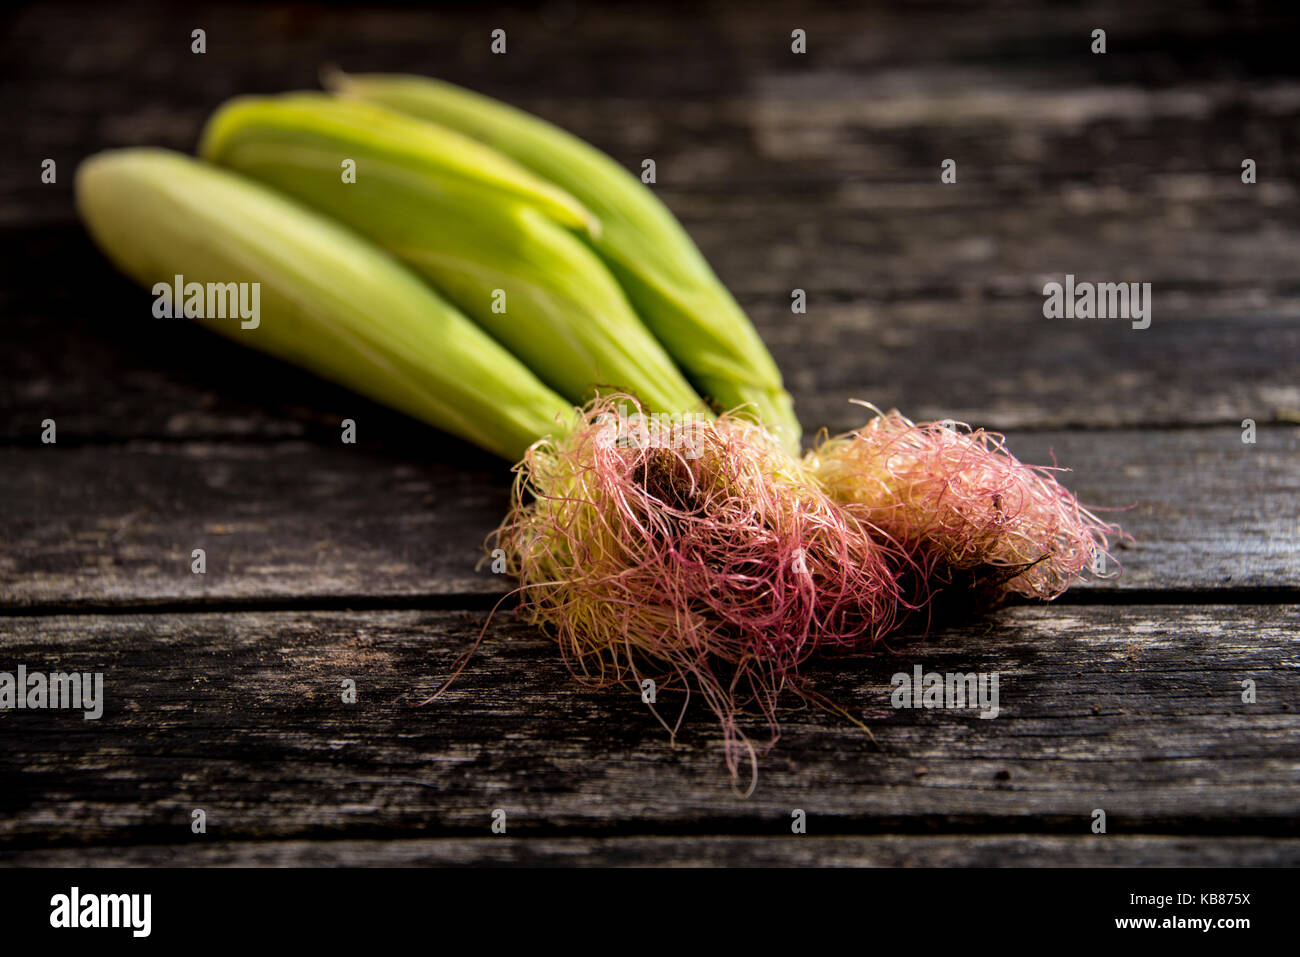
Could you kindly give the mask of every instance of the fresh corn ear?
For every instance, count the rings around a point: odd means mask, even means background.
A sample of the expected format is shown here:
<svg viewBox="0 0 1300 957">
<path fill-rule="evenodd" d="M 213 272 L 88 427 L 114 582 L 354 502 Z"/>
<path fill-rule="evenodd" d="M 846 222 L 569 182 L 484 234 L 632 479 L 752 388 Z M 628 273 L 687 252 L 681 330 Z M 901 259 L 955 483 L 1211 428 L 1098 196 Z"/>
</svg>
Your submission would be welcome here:
<svg viewBox="0 0 1300 957">
<path fill-rule="evenodd" d="M 419 279 L 381 250 L 350 231 L 255 183 L 169 150 L 131 149 L 97 154 L 81 164 L 75 180 L 78 211 L 97 244 L 124 273 L 155 291 L 154 316 L 170 311 L 193 318 L 235 340 L 294 363 L 515 462 L 538 437 L 566 432 L 573 422 L 573 407 Z M 244 307 L 235 316 L 232 296 Z"/>
<path fill-rule="evenodd" d="M 286 96 L 238 99 L 223 106 L 211 119 L 200 146 L 204 158 L 281 190 L 351 226 L 415 268 L 553 388 L 578 405 L 591 398 L 599 386 L 636 395 L 652 410 L 668 413 L 700 412 L 706 407 L 658 341 L 642 323 L 609 270 L 584 242 L 559 224 L 573 224 L 554 215 L 556 203 L 536 204 L 521 189 L 510 193 L 464 176 L 448 182 L 441 154 L 472 144 L 471 155 L 497 154 L 459 134 L 373 105 L 347 102 L 320 94 L 291 94 Z M 511 160 L 497 156 L 495 169 L 517 168 L 519 180 L 534 178 Z M 560 207 L 583 209 L 575 199 Z M 349 160 L 356 175 L 343 175 Z"/>
<path fill-rule="evenodd" d="M 363 102 L 339 100 L 320 93 L 301 92 L 272 97 L 242 96 L 229 101 L 206 125 L 200 151 L 204 156 L 263 150 L 291 152 L 330 138 L 347 139 L 357 128 L 365 129 L 369 158 L 379 175 L 401 176 L 403 170 L 414 168 L 439 189 L 475 198 L 490 197 L 498 201 L 513 200 L 537 209 L 565 226 L 590 232 L 599 231 L 599 221 L 572 195 L 539 177 L 497 151 L 453 130 L 416 122 L 401 113 Z M 274 115 L 274 122 L 256 122 L 259 116 Z M 334 163 L 335 180 L 340 179 L 340 164 Z"/>
<path fill-rule="evenodd" d="M 441 81 L 407 75 L 346 75 L 333 70 L 323 77 L 327 86 L 346 99 L 373 102 L 458 131 L 495 148 L 574 196 L 600 220 L 602 230 L 590 241 L 613 270 L 640 315 L 703 394 L 722 410 L 750 402 L 768 428 L 778 433 L 792 450 L 799 449 L 800 427 L 776 365 L 753 326 L 670 211 L 643 183 L 604 153 L 550 123 L 492 99 Z"/>
</svg>

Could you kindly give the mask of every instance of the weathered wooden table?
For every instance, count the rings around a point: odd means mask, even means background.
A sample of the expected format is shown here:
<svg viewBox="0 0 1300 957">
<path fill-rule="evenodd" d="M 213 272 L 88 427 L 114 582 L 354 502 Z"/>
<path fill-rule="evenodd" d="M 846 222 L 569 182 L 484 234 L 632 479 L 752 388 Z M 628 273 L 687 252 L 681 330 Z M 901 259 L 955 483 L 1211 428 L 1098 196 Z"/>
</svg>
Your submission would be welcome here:
<svg viewBox="0 0 1300 957">
<path fill-rule="evenodd" d="M 1103 3 L 1044 11 L 1012 2 L 991 13 L 899 8 L 855 15 L 805 5 L 504 11 L 269 7 L 161 13 L 146 6 L 51 4 L 13 15 L 5 27 L 0 239 L 5 267 L 0 348 L 0 669 L 104 672 L 105 714 L 0 710 L 0 861 L 31 864 L 428 863 L 1275 864 L 1300 862 L 1300 658 L 1296 650 L 1300 580 L 1300 283 L 1300 80 L 1285 42 L 1296 26 L 1267 14 Z M 506 586 L 476 561 L 507 500 L 508 468 L 440 434 L 188 325 L 151 320 L 148 295 L 112 273 L 76 224 L 70 192 L 76 162 L 101 147 L 149 143 L 190 150 L 205 115 L 230 94 L 310 86 L 321 63 L 438 74 L 504 97 L 570 127 L 632 166 L 654 157 L 660 190 L 753 317 L 781 363 L 809 432 L 858 425 L 855 396 L 923 418 L 954 417 L 1005 431 L 1022 459 L 1073 466 L 1068 482 L 1086 502 L 1133 508 L 1116 516 L 1135 537 L 1120 580 L 1083 585 L 1052 605 L 1014 605 L 879 654 L 815 668 L 817 690 L 866 717 L 876 743 L 846 722 L 814 711 L 790 711 L 752 798 L 732 792 L 710 715 L 694 709 L 675 745 L 634 695 L 576 687 L 542 634 L 499 613 L 466 671 L 438 704 L 414 707 L 443 681 Z M 1000 673 L 1002 715 L 891 709 L 890 675 L 912 668 Z M 1042 285 L 1065 277 L 1153 284 L 1152 323 L 1044 319 Z M 508 54 L 489 54 L 488 31 L 507 29 Z M 340 442 L 341 419 L 358 422 L 359 444 Z M 807 836 L 791 835 L 792 810 L 807 811 Z M 792 289 L 807 291 L 808 314 L 791 314 Z M 1107 28 L 1107 54 L 1089 52 L 1096 27 Z M 192 29 L 206 30 L 207 54 L 190 53 Z M 808 53 L 790 52 L 793 29 L 807 31 Z M 57 182 L 41 183 L 42 159 L 57 161 Z M 491 833 L 493 810 L 507 811 L 507 834 Z M 194 548 L 206 550 L 206 575 L 190 571 Z M 947 158 L 957 161 L 957 183 L 939 182 Z M 1245 158 L 1257 161 L 1258 182 L 1241 182 Z M 356 704 L 341 701 L 343 680 L 356 681 Z M 1094 809 L 1106 811 L 1106 834 L 1093 834 Z"/>
</svg>

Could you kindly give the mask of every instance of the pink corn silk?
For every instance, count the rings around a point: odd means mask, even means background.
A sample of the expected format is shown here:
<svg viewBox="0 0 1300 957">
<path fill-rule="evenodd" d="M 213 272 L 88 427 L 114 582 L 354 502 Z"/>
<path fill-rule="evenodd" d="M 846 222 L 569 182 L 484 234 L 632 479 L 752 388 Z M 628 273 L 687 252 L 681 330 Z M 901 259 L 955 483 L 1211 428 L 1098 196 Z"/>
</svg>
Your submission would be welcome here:
<svg viewBox="0 0 1300 957">
<path fill-rule="evenodd" d="M 992 573 L 999 591 L 1052 599 L 1092 570 L 1119 527 L 1101 522 L 1055 479 L 1058 469 L 1026 466 L 1007 452 L 1002 435 L 960 430 L 941 423 L 915 424 L 895 413 L 880 415 L 854 433 L 826 440 L 800 463 L 760 428 L 742 417 L 654 421 L 628 396 L 612 395 L 589 404 L 579 427 L 563 437 L 536 443 L 517 466 L 511 510 L 495 536 L 518 576 L 521 613 L 553 635 L 572 674 L 591 686 L 656 682 L 656 691 L 677 688 L 702 696 L 721 722 L 727 767 L 737 780 L 742 757 L 749 757 L 752 792 L 758 759 L 779 738 L 776 707 L 783 691 L 792 690 L 822 706 L 835 707 L 803 687 L 799 669 L 816 652 L 867 650 L 928 601 L 929 587 L 961 569 Z M 752 705 L 768 726 L 769 740 L 757 747 L 740 727 L 739 714 Z"/>
<path fill-rule="evenodd" d="M 981 430 L 961 431 L 944 423 L 915 424 L 896 413 L 880 415 L 857 431 L 824 441 L 805 461 L 833 498 L 861 520 L 881 528 L 919 560 L 932 562 L 941 576 L 943 569 L 996 572 L 1000 590 L 1043 599 L 1055 598 L 1076 581 L 1090 577 L 1107 558 L 1119 569 L 1109 552 L 1109 537 L 1121 533 L 1118 526 L 1102 522 L 1055 479 L 1060 469 L 1024 465 L 1006 450 L 1004 436 Z"/>
<path fill-rule="evenodd" d="M 592 403 L 584 412 L 584 424 L 564 437 L 535 444 L 517 467 L 511 511 L 496 535 L 520 580 L 521 612 L 553 634 L 571 671 L 583 682 L 599 686 L 655 679 L 658 691 L 676 686 L 702 695 L 722 723 L 727 766 L 736 779 L 742 754 L 754 758 L 777 740 L 776 703 L 783 689 L 800 690 L 798 668 L 818 650 L 871 648 L 912 606 L 901 597 L 897 571 L 909 560 L 889 538 L 832 501 L 807 471 L 758 425 L 725 415 L 713 421 L 690 419 L 647 430 L 635 400 L 615 395 Z M 751 705 L 761 711 L 771 739 L 758 750 L 738 726 L 737 713 Z"/>
</svg>

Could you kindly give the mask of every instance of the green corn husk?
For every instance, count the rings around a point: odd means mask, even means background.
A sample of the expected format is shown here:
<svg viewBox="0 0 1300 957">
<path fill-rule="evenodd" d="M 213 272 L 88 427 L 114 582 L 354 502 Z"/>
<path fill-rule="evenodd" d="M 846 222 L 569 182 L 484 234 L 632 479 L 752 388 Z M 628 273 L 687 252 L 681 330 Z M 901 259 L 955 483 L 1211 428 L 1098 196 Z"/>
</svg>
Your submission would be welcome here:
<svg viewBox="0 0 1300 957">
<path fill-rule="evenodd" d="M 218 110 L 204 131 L 200 151 L 204 158 L 281 190 L 349 225 L 415 268 L 554 389 L 579 405 L 592 397 L 599 386 L 636 395 L 652 410 L 671 413 L 698 412 L 706 406 L 632 308 L 617 282 L 589 247 L 552 218 L 554 206 L 532 203 L 523 188 L 506 195 L 494 182 L 479 185 L 471 177 L 443 175 L 447 154 L 490 154 L 499 180 L 504 168 L 514 168 L 521 183 L 535 179 L 533 174 L 460 134 L 372 105 L 309 93 L 235 99 Z M 344 159 L 356 162 L 356 182 L 345 182 L 341 172 Z M 570 198 L 565 209 L 583 207 Z"/>
<path fill-rule="evenodd" d="M 347 99 L 377 103 L 458 131 L 498 150 L 576 197 L 601 220 L 601 232 L 589 240 L 614 272 L 641 316 L 700 391 L 721 410 L 751 403 L 764 424 L 797 452 L 801 430 L 777 367 L 754 327 L 671 212 L 645 185 L 606 154 L 552 124 L 500 102 L 442 81 L 416 76 L 378 74 L 346 75 L 333 70 L 324 77 L 326 86 Z"/>
<path fill-rule="evenodd" d="M 177 274 L 187 283 L 260 283 L 260 321 L 244 329 L 239 317 L 198 320 L 230 338 L 296 364 L 465 439 L 513 463 L 541 436 L 566 432 L 575 421 L 573 407 L 410 271 L 355 233 L 255 183 L 172 151 L 130 148 L 98 154 L 81 163 L 76 179 L 77 208 L 95 242 L 124 273 L 146 286 L 172 285 Z"/>
</svg>

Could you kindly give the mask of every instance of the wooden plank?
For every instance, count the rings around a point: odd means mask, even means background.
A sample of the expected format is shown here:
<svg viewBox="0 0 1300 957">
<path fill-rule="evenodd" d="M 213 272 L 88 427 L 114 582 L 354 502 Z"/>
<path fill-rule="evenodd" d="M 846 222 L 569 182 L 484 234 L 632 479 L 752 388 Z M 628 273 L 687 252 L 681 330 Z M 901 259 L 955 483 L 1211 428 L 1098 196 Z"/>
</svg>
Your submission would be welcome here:
<svg viewBox="0 0 1300 957">
<path fill-rule="evenodd" d="M 9 449 L 0 476 L 0 608 L 93 608 L 186 601 L 196 608 L 234 601 L 403 598 L 428 602 L 504 594 L 513 585 L 479 566 L 486 538 L 504 515 L 509 498 L 509 469 L 457 447 L 430 443 L 430 430 L 396 424 L 387 440 L 368 446 L 319 446 L 304 442 L 139 442 L 102 446 L 59 445 Z M 1294 589 L 1300 586 L 1300 530 L 1295 506 L 1300 489 L 1300 429 L 1287 425 L 1260 428 L 1255 445 L 1242 444 L 1240 429 L 1012 433 L 1009 446 L 1026 461 L 1075 468 L 1063 479 L 1087 504 L 1129 509 L 1107 513 L 1137 539 L 1116 550 L 1124 575 L 1080 587 L 1108 593 L 1138 590 L 1174 593 L 1213 589 Z M 191 572 L 194 548 L 206 549 L 206 575 Z"/>
<path fill-rule="evenodd" d="M 474 866 L 827 867 L 1280 867 L 1300 865 L 1300 839 L 1233 837 L 1210 838 L 1106 835 L 1073 837 L 960 835 L 740 837 L 698 835 L 662 837 L 558 838 L 514 838 L 506 835 L 496 837 L 427 839 L 242 842 L 195 840 L 168 845 L 137 845 L 0 852 L 0 866 L 49 867 L 385 867 Z"/>
<path fill-rule="evenodd" d="M 318 64 L 435 73 L 488 90 L 560 119 L 571 106 L 579 132 L 622 145 L 610 130 L 633 129 L 629 148 L 656 141 L 654 123 L 708 129 L 698 118 L 700 105 L 734 94 L 778 89 L 807 101 L 784 128 L 798 134 L 818 117 L 818 102 L 857 92 L 863 118 L 902 105 L 908 117 L 973 112 L 932 97 L 928 112 L 912 105 L 931 88 L 916 85 L 906 71 L 927 68 L 928 81 L 949 97 L 980 98 L 992 73 L 1019 95 L 1013 109 L 973 111 L 981 124 L 1010 115 L 1022 126 L 1045 114 L 1067 120 L 1080 114 L 1077 109 L 1028 109 L 1060 87 L 1116 86 L 1123 92 L 1219 81 L 1235 96 L 1247 82 L 1265 88 L 1272 75 L 1291 73 L 1288 51 L 1274 39 L 1292 25 L 1281 10 L 1222 10 L 1209 3 L 1177 5 L 1177 56 L 1171 56 L 1170 10 L 1096 1 L 1066 10 L 1027 2 L 999 4 L 996 22 L 974 12 L 876 3 L 869 12 L 816 3 L 676 6 L 629 4 L 595 14 L 574 7 L 510 11 L 510 55 L 492 56 L 487 45 L 488 18 L 478 9 L 313 11 L 284 4 L 205 10 L 208 52 L 197 58 L 188 49 L 193 16 L 129 1 L 102 11 L 54 1 L 12 16 L 0 41 L 3 59 L 24 90 L 0 107 L 5 129 L 21 132 L 27 144 L 8 157 L 0 185 L 0 217 L 13 222 L 50 216 L 49 191 L 32 176 L 6 174 L 31 170 L 31 153 L 71 160 L 91 143 L 111 145 L 145 141 L 188 150 L 207 110 L 226 95 L 315 85 Z M 1088 53 L 1089 35 L 1098 23 L 1110 23 L 1115 51 L 1104 58 Z M 809 33 L 809 53 L 799 58 L 790 53 L 789 34 L 795 21 Z M 596 89 L 616 119 L 586 111 Z M 622 109 L 618 103 L 642 106 L 658 100 L 659 109 Z M 817 141 L 796 134 L 790 143 Z"/>
<path fill-rule="evenodd" d="M 656 159 L 656 190 L 692 228 L 703 218 L 735 218 L 768 233 L 792 217 L 806 235 L 846 222 L 861 236 L 873 216 L 958 212 L 1011 244 L 1042 214 L 1072 217 L 1072 227 L 1062 241 L 1107 225 L 1115 262 L 1129 263 L 1120 251 L 1131 249 L 1159 264 L 1178 265 L 1173 246 L 1211 257 L 1215 247 L 1195 245 L 1198 230 L 1222 229 L 1231 249 L 1252 245 L 1259 262 L 1249 280 L 1284 278 L 1285 251 L 1261 242 L 1242 227 L 1259 219 L 1280 236 L 1293 236 L 1295 226 L 1283 215 L 1294 200 L 1299 167 L 1288 126 L 1300 111 L 1300 84 L 1292 81 L 1190 82 L 1173 90 L 1111 85 L 1046 72 L 913 64 L 909 69 L 864 74 L 819 66 L 754 75 L 745 89 L 726 86 L 683 102 L 646 89 L 547 100 L 506 90 L 499 95 L 591 141 L 634 172 L 647 156 Z M 219 95 L 200 91 L 184 104 L 162 107 L 158 90 L 131 90 L 131 76 L 95 91 L 78 87 L 61 94 L 86 116 L 15 117 L 16 147 L 8 162 L 26 159 L 0 191 L 0 226 L 58 225 L 74 218 L 70 170 L 90 151 L 121 146 L 156 145 L 191 153 L 205 120 L 227 95 L 316 85 L 295 71 Z M 874 235 L 872 270 L 884 254 L 897 255 L 900 240 L 886 220 Z M 980 259 L 970 245 L 931 249 L 929 263 L 937 267 L 945 255 L 968 269 Z M 51 152 L 66 165 L 56 183 L 40 182 L 40 159 Z M 718 245 L 707 234 L 699 240 L 714 257 L 746 249 L 747 242 Z M 1241 183 L 1241 163 L 1248 156 L 1258 163 L 1257 184 Z M 58 149 L 44 140 L 59 123 L 73 127 Z M 940 183 L 940 162 L 955 159 L 956 183 Z M 754 218 L 754 200 L 772 202 L 773 212 Z M 461 77 L 461 82 L 480 90 L 493 78 Z M 1162 246 L 1146 246 L 1143 235 L 1158 228 Z M 751 270 L 751 282 L 762 287 L 763 274 Z M 1051 244 L 1024 255 L 1052 253 Z M 49 87 L 69 80 L 51 76 Z"/>
<path fill-rule="evenodd" d="M 106 706 L 98 722 L 69 711 L 0 710 L 0 842 L 10 851 L 96 845 L 189 843 L 192 809 L 206 810 L 209 841 L 488 837 L 492 810 L 505 808 L 511 837 L 788 835 L 793 808 L 807 811 L 810 835 L 1021 834 L 1088 837 L 1094 809 L 1104 809 L 1112 836 L 1295 836 L 1300 785 L 1300 678 L 1294 641 L 1300 606 L 1017 607 L 882 654 L 819 664 L 809 675 L 817 690 L 865 718 L 876 739 L 822 712 L 785 710 L 780 744 L 763 760 L 757 792 L 747 800 L 735 794 L 724 772 L 714 722 L 695 707 L 674 746 L 635 694 L 578 688 L 538 631 L 500 619 L 446 697 L 428 707 L 411 707 L 439 685 L 483 624 L 482 614 L 439 612 L 317 612 L 0 618 L 4 667 L 104 672 Z M 928 671 L 999 673 L 1000 715 L 985 721 L 969 711 L 892 709 L 891 676 L 916 665 Z M 339 701 L 344 678 L 357 681 L 357 704 Z M 1257 704 L 1240 700 L 1246 678 L 1257 684 Z"/>
<path fill-rule="evenodd" d="M 926 248 L 951 250 L 962 243 L 956 211 L 940 214 L 947 227 L 909 215 L 916 230 L 897 222 L 899 234 L 913 236 L 903 260 L 869 267 L 874 253 L 837 226 L 805 248 L 796 229 L 747 244 L 725 264 L 732 276 L 781 276 L 782 286 L 740 296 L 775 355 L 779 357 L 806 429 L 846 430 L 859 422 L 851 397 L 899 407 L 915 418 L 955 417 L 997 428 L 1239 423 L 1246 416 L 1262 423 L 1296 418 L 1300 408 L 1300 297 L 1282 280 L 1248 288 L 1238 279 L 1219 283 L 1155 282 L 1152 325 L 1143 331 L 1117 320 L 1052 320 L 1042 317 L 1041 283 L 1075 270 L 1081 277 L 1153 280 L 1147 269 L 1091 266 L 1105 240 L 1058 242 L 1049 276 L 1046 261 L 1016 265 L 986 260 L 961 278 L 940 278 L 924 261 Z M 376 418 L 377 408 L 352 394 L 184 322 L 152 319 L 150 295 L 115 275 L 75 225 L 0 234 L 0 251 L 32 285 L 1 294 L 0 359 L 0 441 L 35 443 L 45 419 L 54 418 L 64 439 L 79 441 L 137 438 L 310 437 L 333 440 L 343 417 L 365 420 L 391 434 L 396 417 Z M 725 236 L 763 231 L 723 217 L 696 232 L 712 236 L 717 250 L 732 246 Z M 809 314 L 791 315 L 788 289 L 798 286 L 809 293 Z M 1051 243 L 1032 231 L 1016 240 L 1024 248 Z M 1248 269 L 1249 248 L 1222 260 Z M 787 254 L 808 266 L 780 267 L 774 262 Z M 1208 268 L 1207 251 L 1182 277 Z M 85 279 L 74 287 L 62 281 L 67 268 Z M 1197 240 L 1208 245 L 1220 238 L 1207 231 Z M 774 204 L 750 205 L 756 217 Z M 95 288 L 93 309 L 83 293 Z"/>
<path fill-rule="evenodd" d="M 377 449 L 339 445 L 336 450 L 290 440 L 275 444 L 137 442 L 119 446 L 49 447 L 6 451 L 9 467 L 1 472 L 0 604 L 16 607 L 54 603 L 67 607 L 184 600 L 203 604 L 240 599 L 307 599 L 323 597 L 500 594 L 511 587 L 479 565 L 486 538 L 504 516 L 509 498 L 509 469 L 475 454 L 457 462 L 454 446 L 441 446 L 447 461 L 429 461 L 427 449 L 407 458 Z M 193 572 L 193 549 L 205 550 L 206 573 Z M 430 430 L 411 429 L 413 442 Z"/>
<path fill-rule="evenodd" d="M 1125 322 L 1043 319 L 1041 296 L 993 301 L 976 295 L 972 301 L 925 297 L 894 302 L 859 299 L 842 302 L 822 300 L 804 317 L 768 302 L 752 310 L 773 353 L 786 359 L 786 376 L 802 421 L 813 430 L 844 431 L 862 422 L 849 400 L 858 399 L 898 408 L 915 420 L 953 418 L 995 429 L 1124 427 L 1147 430 L 1180 425 L 1238 425 L 1246 417 L 1259 423 L 1296 421 L 1300 398 L 1300 324 L 1288 316 L 1248 317 L 1236 310 L 1205 317 L 1161 316 L 1158 298 L 1152 327 L 1138 332 Z"/>
</svg>

